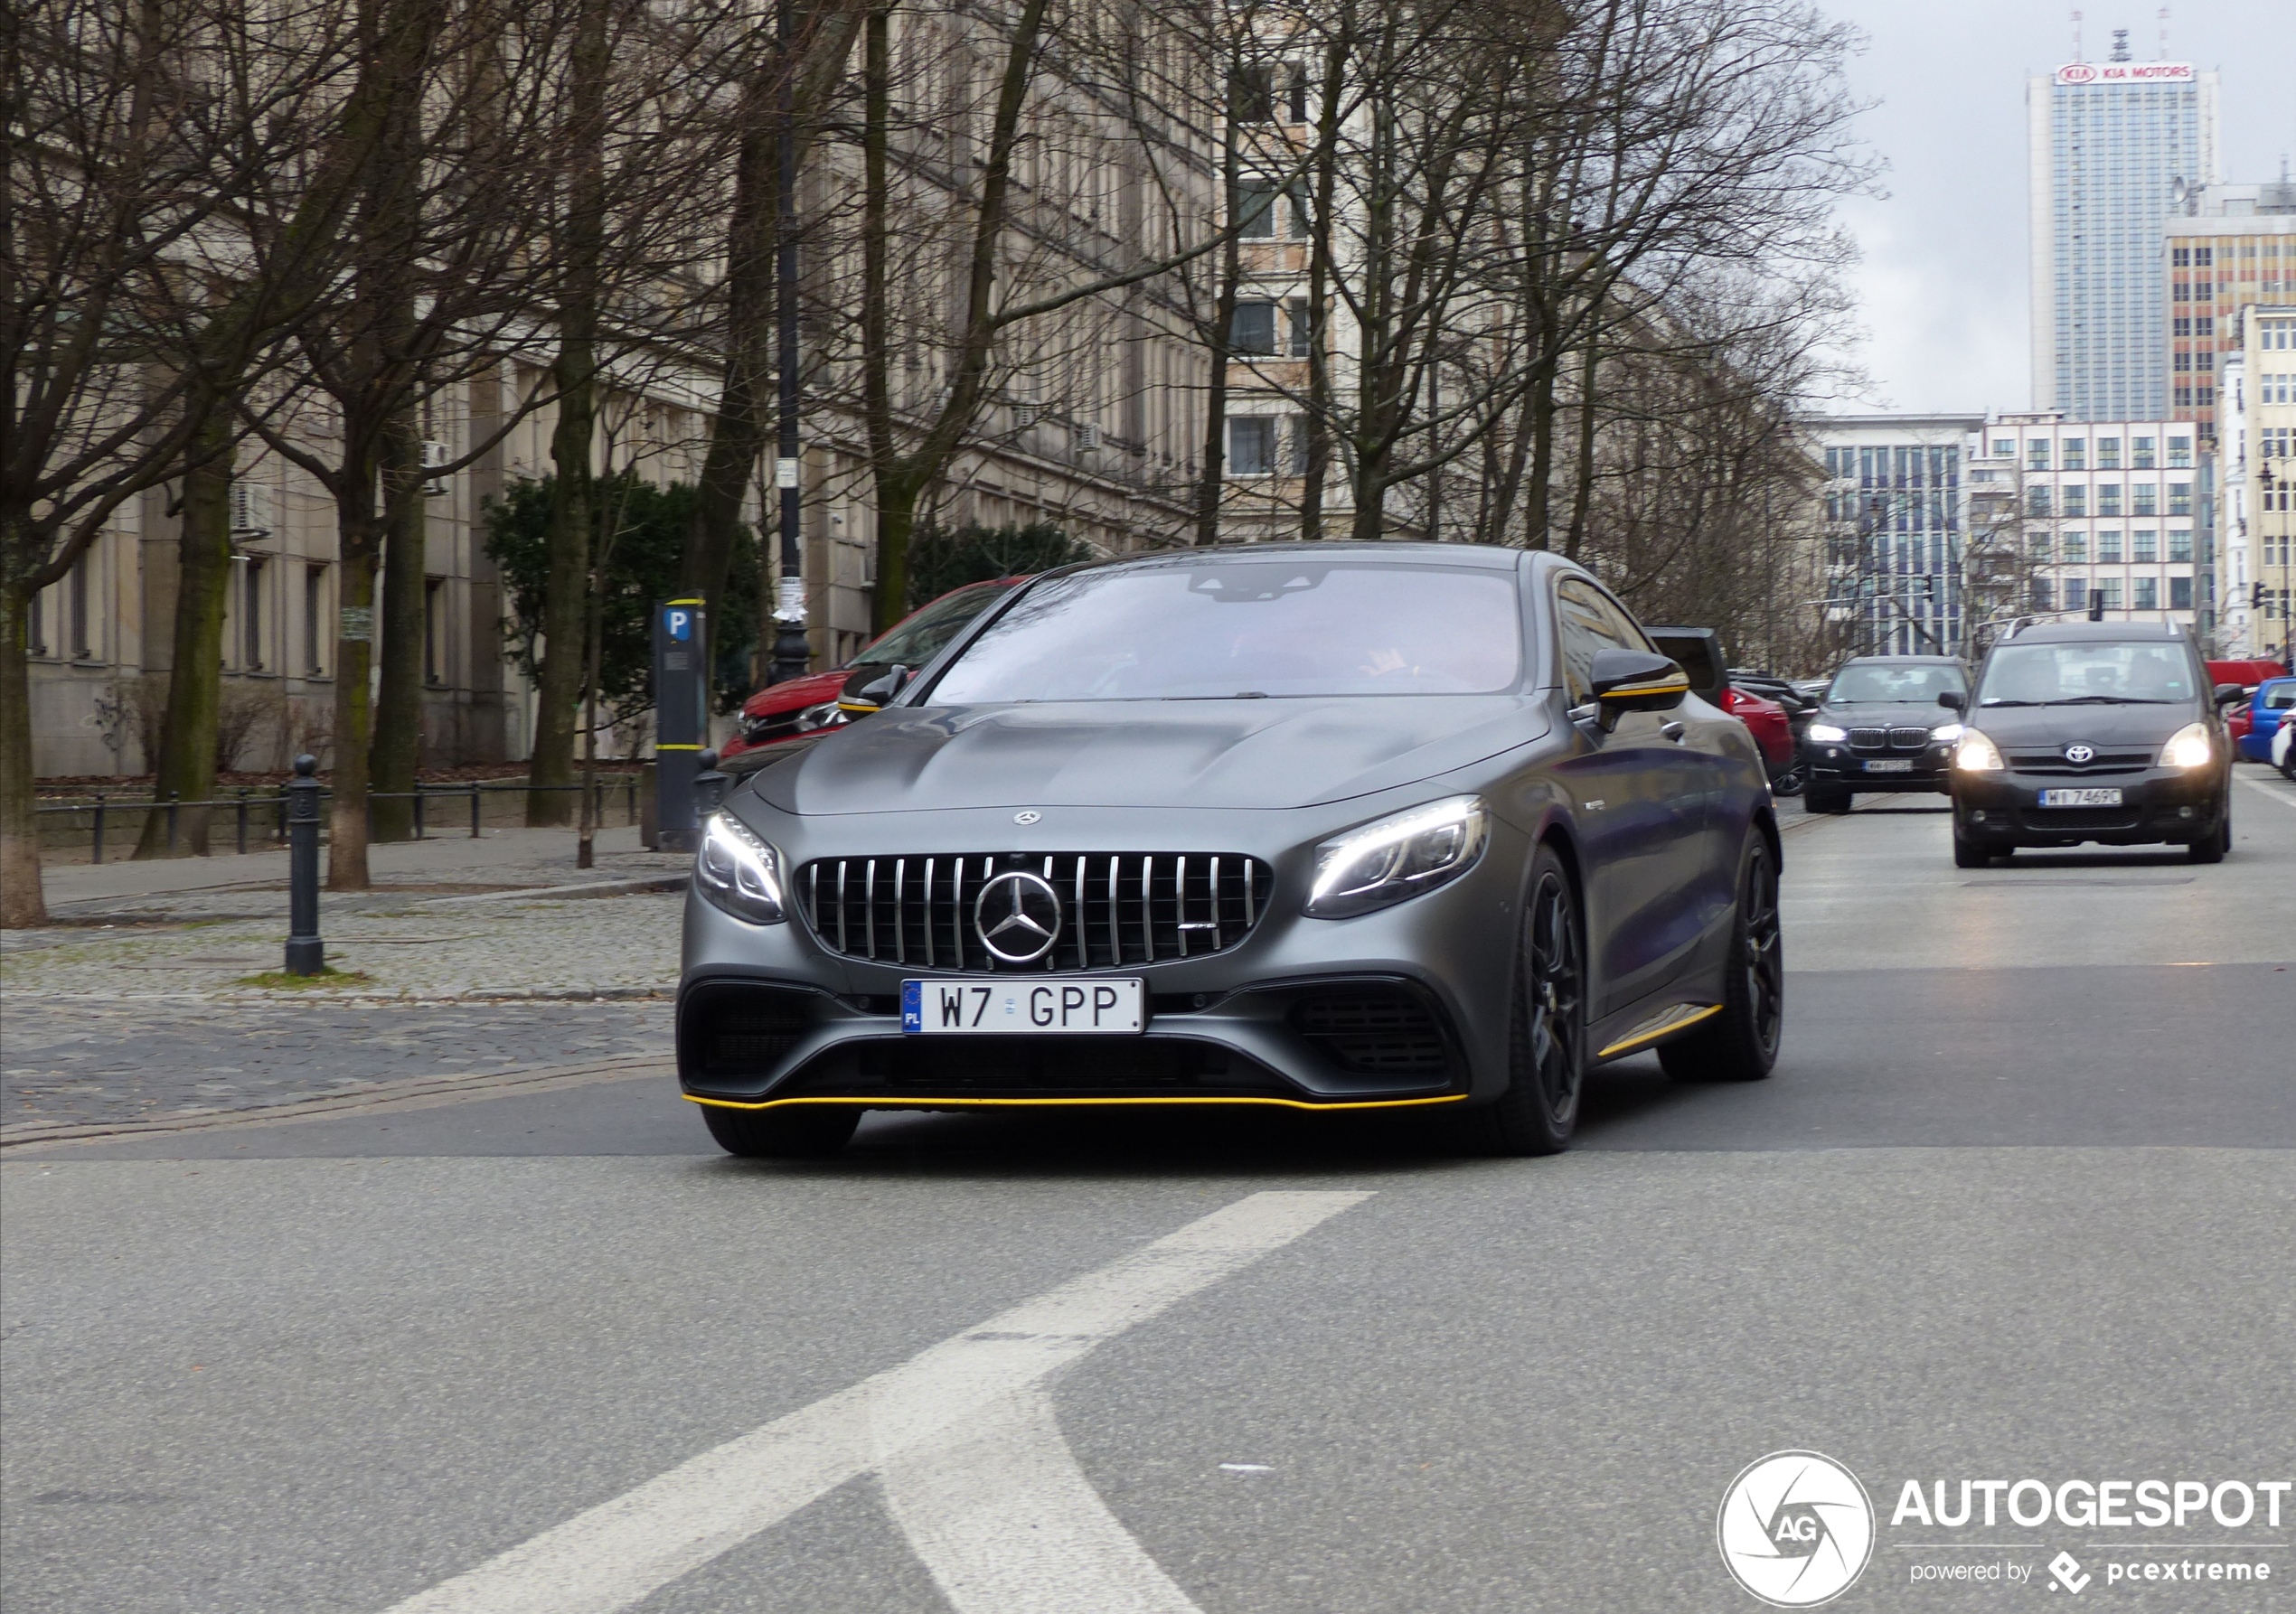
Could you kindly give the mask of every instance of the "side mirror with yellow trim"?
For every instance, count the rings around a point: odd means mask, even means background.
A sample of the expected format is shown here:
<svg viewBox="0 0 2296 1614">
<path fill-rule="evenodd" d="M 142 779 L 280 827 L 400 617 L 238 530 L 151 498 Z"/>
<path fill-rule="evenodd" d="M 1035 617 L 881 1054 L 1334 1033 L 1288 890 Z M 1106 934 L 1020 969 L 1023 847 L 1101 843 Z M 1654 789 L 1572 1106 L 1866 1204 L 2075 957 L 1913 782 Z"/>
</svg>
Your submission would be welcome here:
<svg viewBox="0 0 2296 1614">
<path fill-rule="evenodd" d="M 1592 688 L 1606 729 L 1620 717 L 1629 712 L 1670 710 L 1680 707 L 1689 691 L 1689 680 L 1683 669 L 1670 658 L 1641 651 L 1605 648 L 1595 654 L 1590 670 Z"/>
<path fill-rule="evenodd" d="M 871 714 L 894 699 L 911 677 L 911 669 L 897 663 L 889 668 L 880 665 L 865 665 L 856 668 L 839 694 L 839 708 L 851 719 Z"/>
</svg>

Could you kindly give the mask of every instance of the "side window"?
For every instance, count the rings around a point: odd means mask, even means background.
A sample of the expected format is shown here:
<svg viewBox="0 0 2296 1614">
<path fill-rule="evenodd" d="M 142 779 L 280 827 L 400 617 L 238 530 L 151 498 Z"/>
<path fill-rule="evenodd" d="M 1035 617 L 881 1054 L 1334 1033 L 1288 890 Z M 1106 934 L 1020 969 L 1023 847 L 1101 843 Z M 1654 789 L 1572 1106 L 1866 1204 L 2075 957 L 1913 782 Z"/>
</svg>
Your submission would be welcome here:
<svg viewBox="0 0 2296 1614">
<path fill-rule="evenodd" d="M 1641 648 L 1639 633 L 1628 637 L 1623 632 L 1623 615 L 1596 589 L 1579 577 L 1565 577 L 1557 586 L 1557 609 L 1564 681 L 1570 703 L 1575 706 L 1592 699 L 1592 664 L 1595 655 L 1604 648 Z"/>
<path fill-rule="evenodd" d="M 1656 649 L 1633 615 L 1610 596 L 1597 593 L 1619 636 L 1618 643 L 1622 647 L 1656 653 Z"/>
</svg>

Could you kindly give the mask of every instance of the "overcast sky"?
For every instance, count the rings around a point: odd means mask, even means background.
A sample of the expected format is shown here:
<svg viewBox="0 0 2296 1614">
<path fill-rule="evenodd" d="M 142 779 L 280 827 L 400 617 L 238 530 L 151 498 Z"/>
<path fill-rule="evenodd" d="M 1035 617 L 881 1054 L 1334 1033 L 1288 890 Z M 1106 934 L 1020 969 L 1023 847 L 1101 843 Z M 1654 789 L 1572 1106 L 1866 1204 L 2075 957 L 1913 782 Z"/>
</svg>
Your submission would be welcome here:
<svg viewBox="0 0 2296 1614">
<path fill-rule="evenodd" d="M 1868 337 L 1860 356 L 1873 380 L 1867 406 L 1911 410 L 2021 409 L 2028 406 L 2025 76 L 2073 60 L 2071 6 L 2037 0 L 1818 0 L 1824 10 L 1865 30 L 1869 46 L 1850 70 L 1853 91 L 1877 105 L 1861 119 L 1864 136 L 1887 164 L 1885 200 L 1845 202 L 1841 214 L 1863 249 L 1854 277 Z M 2219 72 L 2224 176 L 2232 183 L 2275 178 L 2284 154 L 2296 158 L 2296 64 L 2289 46 L 2290 0 L 2188 2 L 2170 8 L 2167 56 Z M 2105 61 L 2115 27 L 2130 29 L 2131 53 L 2141 60 L 2159 55 L 2160 7 L 2114 0 L 2082 3 L 2084 59 Z"/>
</svg>

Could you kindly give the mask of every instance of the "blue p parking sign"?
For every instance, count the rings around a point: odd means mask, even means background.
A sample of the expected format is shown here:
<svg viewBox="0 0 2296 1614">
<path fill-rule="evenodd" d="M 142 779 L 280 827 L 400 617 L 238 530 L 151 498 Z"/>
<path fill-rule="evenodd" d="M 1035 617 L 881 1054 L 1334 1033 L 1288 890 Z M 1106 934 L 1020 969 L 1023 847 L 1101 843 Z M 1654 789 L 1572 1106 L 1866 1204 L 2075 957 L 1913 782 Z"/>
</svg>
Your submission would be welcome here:
<svg viewBox="0 0 2296 1614">
<path fill-rule="evenodd" d="M 690 607 L 673 605 L 663 608 L 663 626 L 666 636 L 670 641 L 682 643 L 692 641 L 695 614 Z"/>
</svg>

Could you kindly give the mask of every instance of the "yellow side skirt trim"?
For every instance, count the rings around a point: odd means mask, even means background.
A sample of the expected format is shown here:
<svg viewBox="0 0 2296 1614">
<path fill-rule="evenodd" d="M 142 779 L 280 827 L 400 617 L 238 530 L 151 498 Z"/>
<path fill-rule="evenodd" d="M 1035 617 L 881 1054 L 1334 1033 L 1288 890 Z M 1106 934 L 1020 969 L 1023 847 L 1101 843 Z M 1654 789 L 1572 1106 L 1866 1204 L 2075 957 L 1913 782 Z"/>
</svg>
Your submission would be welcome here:
<svg viewBox="0 0 2296 1614">
<path fill-rule="evenodd" d="M 1352 1101 L 1321 1103 L 1247 1096 L 1055 1098 L 955 1098 L 908 1099 L 805 1097 L 749 1103 L 701 1097 L 685 1093 L 687 1102 L 737 1110 L 757 1111 L 799 1104 L 826 1104 L 883 1109 L 910 1108 L 940 1109 L 957 1107 L 1074 1107 L 1185 1105 L 1247 1105 L 1280 1107 L 1313 1112 L 1417 1107 L 1463 1102 L 1467 1093 L 1387 1101 Z"/>
<path fill-rule="evenodd" d="M 1625 1037 L 1600 1050 L 1597 1058 L 1606 1058 L 1695 1025 L 1722 1011 L 1724 1005 L 1713 1005 L 1697 1009 L 1683 1005 L 1667 1012 L 1667 1016 L 1659 1023 L 1646 1025 Z"/>
</svg>

